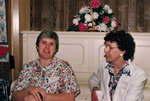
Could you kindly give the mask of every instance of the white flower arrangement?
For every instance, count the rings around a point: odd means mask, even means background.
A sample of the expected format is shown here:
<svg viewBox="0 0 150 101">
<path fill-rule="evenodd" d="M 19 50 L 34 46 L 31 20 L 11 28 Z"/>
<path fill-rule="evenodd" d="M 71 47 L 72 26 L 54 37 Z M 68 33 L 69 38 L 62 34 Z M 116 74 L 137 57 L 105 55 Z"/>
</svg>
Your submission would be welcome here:
<svg viewBox="0 0 150 101">
<path fill-rule="evenodd" d="M 96 31 L 103 32 L 112 31 L 117 29 L 119 25 L 118 20 L 113 16 L 113 12 L 109 5 L 104 5 L 104 7 L 100 4 L 99 0 L 91 0 L 90 2 L 90 6 L 84 6 L 80 9 L 78 14 L 75 16 L 74 17 L 73 21 L 71 26 L 69 26 L 68 31 Z"/>
</svg>

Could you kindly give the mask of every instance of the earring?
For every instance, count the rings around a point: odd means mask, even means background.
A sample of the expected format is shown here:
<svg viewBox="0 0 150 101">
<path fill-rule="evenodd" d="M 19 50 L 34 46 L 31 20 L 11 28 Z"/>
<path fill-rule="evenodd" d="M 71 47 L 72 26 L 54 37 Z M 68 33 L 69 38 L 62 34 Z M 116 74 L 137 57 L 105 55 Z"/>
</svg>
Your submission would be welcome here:
<svg viewBox="0 0 150 101">
<path fill-rule="evenodd" d="M 124 54 L 120 54 L 121 58 L 123 55 Z"/>
</svg>

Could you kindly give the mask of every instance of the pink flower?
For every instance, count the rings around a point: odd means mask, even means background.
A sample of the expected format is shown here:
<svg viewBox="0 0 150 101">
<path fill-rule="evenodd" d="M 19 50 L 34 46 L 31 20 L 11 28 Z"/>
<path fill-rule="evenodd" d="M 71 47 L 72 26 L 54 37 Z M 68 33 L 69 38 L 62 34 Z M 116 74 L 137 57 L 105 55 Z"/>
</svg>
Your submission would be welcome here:
<svg viewBox="0 0 150 101">
<path fill-rule="evenodd" d="M 91 8 L 98 8 L 100 5 L 100 1 L 98 0 L 91 0 L 90 3 Z"/>
<path fill-rule="evenodd" d="M 115 21 L 116 27 L 114 28 L 118 29 L 119 23 L 117 19 L 115 18 L 117 17 L 113 17 L 114 21 Z"/>
<path fill-rule="evenodd" d="M 79 26 L 79 31 L 86 31 L 88 28 L 88 26 L 83 23 L 80 23 Z"/>
<path fill-rule="evenodd" d="M 118 29 L 118 27 L 119 23 L 117 19 L 115 19 L 116 25 L 116 27 L 114 28 Z"/>
<path fill-rule="evenodd" d="M 41 70 L 40 66 L 39 68 L 38 66 L 36 69 L 36 72 L 40 72 Z"/>
<path fill-rule="evenodd" d="M 109 21 L 109 18 L 110 17 L 106 16 L 103 18 L 103 21 L 106 25 Z"/>
</svg>

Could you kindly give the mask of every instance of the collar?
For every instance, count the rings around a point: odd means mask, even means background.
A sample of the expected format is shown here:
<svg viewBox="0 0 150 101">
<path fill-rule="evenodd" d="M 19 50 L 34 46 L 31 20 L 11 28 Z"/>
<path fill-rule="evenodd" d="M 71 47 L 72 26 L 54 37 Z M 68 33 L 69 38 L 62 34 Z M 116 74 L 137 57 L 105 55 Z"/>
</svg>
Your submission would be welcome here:
<svg viewBox="0 0 150 101">
<path fill-rule="evenodd" d="M 37 59 L 34 67 L 35 67 L 36 72 L 41 72 L 42 69 L 48 69 L 49 67 L 49 65 L 54 64 L 55 64 L 56 61 L 57 63 L 57 58 L 55 57 L 53 57 L 52 61 L 46 66 L 45 67 L 41 67 L 40 64 L 40 59 L 39 58 Z"/>
<path fill-rule="evenodd" d="M 120 71 L 119 73 L 124 74 L 128 76 L 130 76 L 130 71 L 128 67 L 129 63 L 128 61 L 125 61 L 123 65 L 123 67 Z M 104 67 L 107 69 L 108 69 L 109 73 L 113 75 L 114 73 L 114 67 L 113 69 L 114 66 L 111 62 L 109 63 Z"/>
</svg>

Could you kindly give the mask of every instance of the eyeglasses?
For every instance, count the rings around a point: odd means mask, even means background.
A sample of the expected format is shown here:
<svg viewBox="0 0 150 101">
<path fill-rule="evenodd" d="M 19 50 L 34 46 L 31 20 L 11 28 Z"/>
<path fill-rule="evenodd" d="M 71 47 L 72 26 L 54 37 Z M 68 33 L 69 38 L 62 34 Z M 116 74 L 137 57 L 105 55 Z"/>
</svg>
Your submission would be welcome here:
<svg viewBox="0 0 150 101">
<path fill-rule="evenodd" d="M 119 47 L 112 47 L 107 45 L 106 44 L 104 49 L 111 50 Z"/>
</svg>

